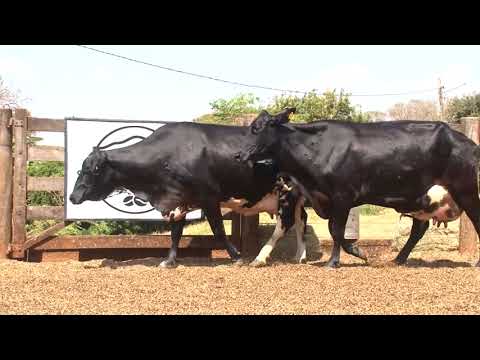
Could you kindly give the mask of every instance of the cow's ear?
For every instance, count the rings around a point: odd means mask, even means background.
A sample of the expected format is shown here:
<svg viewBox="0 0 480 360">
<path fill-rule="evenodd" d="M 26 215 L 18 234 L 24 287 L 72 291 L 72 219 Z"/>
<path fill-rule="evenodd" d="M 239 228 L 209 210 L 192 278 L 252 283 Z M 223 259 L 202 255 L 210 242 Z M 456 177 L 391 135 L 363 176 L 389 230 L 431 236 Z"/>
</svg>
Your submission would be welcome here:
<svg viewBox="0 0 480 360">
<path fill-rule="evenodd" d="M 252 134 L 256 134 L 265 128 L 270 121 L 272 117 L 271 116 L 266 110 L 262 110 L 259 114 L 251 124 L 250 126 L 250 130 Z"/>
<path fill-rule="evenodd" d="M 275 124 L 279 125 L 288 123 L 290 119 L 290 115 L 296 112 L 296 108 L 294 107 L 289 107 L 287 108 L 286 108 L 276 115 L 275 114 L 274 120 Z"/>
</svg>

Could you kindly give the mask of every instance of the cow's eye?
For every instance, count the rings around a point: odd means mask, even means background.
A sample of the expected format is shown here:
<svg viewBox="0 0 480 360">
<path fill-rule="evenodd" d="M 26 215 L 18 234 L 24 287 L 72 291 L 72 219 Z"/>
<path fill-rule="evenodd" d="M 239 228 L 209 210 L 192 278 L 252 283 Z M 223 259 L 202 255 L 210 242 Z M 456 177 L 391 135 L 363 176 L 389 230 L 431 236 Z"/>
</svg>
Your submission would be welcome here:
<svg viewBox="0 0 480 360">
<path fill-rule="evenodd" d="M 96 166 L 95 169 L 95 171 L 99 171 L 99 166 Z"/>
<path fill-rule="evenodd" d="M 79 175 L 81 175 L 81 170 L 78 170 L 77 173 Z"/>
</svg>

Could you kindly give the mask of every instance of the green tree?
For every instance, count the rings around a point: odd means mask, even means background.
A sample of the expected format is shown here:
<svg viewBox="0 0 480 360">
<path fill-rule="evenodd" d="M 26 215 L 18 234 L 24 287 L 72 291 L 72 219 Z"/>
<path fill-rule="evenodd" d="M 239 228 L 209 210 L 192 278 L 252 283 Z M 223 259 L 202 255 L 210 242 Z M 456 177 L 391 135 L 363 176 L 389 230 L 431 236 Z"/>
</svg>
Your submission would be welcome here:
<svg viewBox="0 0 480 360">
<path fill-rule="evenodd" d="M 254 113 L 258 113 L 260 109 L 259 98 L 250 93 L 246 94 L 240 94 L 230 99 L 217 99 L 211 102 L 210 105 L 213 111 L 213 114 L 207 114 L 196 120 L 199 122 L 225 124 L 234 124 L 236 119 L 244 115 Z"/>
<path fill-rule="evenodd" d="M 275 97 L 272 104 L 267 107 L 267 111 L 274 113 L 278 112 L 287 107 L 296 107 L 296 113 L 292 115 L 291 122 L 310 122 L 323 119 L 341 120 L 359 122 L 365 122 L 369 121 L 369 116 L 361 112 L 358 108 L 351 104 L 349 94 L 345 93 L 341 91 L 337 94 L 335 90 L 326 92 L 321 95 L 314 91 L 310 91 L 302 97 L 289 95 L 291 96 L 282 95 Z"/>
<path fill-rule="evenodd" d="M 461 97 L 456 97 L 450 100 L 447 105 L 446 110 L 446 117 L 448 121 L 457 121 L 463 117 L 476 116 L 480 116 L 480 94 L 474 94 Z"/>
</svg>

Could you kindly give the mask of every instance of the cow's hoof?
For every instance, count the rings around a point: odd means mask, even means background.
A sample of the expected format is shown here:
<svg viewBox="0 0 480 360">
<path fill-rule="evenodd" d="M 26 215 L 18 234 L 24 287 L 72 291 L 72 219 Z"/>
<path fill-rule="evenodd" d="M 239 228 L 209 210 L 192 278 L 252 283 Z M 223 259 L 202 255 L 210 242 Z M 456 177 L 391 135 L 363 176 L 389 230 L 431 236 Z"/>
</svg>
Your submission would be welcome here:
<svg viewBox="0 0 480 360">
<path fill-rule="evenodd" d="M 406 264 L 406 261 L 395 259 L 393 260 L 392 260 L 386 263 L 388 264 L 392 267 L 397 267 L 402 266 Z"/>
<path fill-rule="evenodd" d="M 160 263 L 159 267 L 166 268 L 174 268 L 178 265 L 177 264 L 175 261 L 171 261 L 165 260 Z"/>
<path fill-rule="evenodd" d="M 305 258 L 297 259 L 299 258 L 294 258 L 291 260 L 293 263 L 300 264 L 305 264 L 307 263 L 307 259 Z"/>
<path fill-rule="evenodd" d="M 261 261 L 256 259 L 250 263 L 249 266 L 258 268 L 259 267 L 266 267 L 267 265 L 268 264 L 264 261 Z"/>
<path fill-rule="evenodd" d="M 324 266 L 328 269 L 336 269 L 340 267 L 340 265 L 339 261 L 330 261 Z"/>
<path fill-rule="evenodd" d="M 245 265 L 245 264 L 244 260 L 240 258 L 240 259 L 233 260 L 233 265 L 236 266 L 240 267 L 241 266 Z"/>
</svg>

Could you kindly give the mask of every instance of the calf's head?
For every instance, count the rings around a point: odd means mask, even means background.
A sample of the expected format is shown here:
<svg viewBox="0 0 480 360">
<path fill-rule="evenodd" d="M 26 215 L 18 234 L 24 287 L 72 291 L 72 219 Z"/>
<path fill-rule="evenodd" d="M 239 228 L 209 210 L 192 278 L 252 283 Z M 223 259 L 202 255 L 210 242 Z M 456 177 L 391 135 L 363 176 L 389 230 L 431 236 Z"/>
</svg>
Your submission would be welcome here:
<svg viewBox="0 0 480 360">
<path fill-rule="evenodd" d="M 78 172 L 78 176 L 73 190 L 70 196 L 70 201 L 74 204 L 80 204 L 87 200 L 94 201 L 104 200 L 108 195 L 114 191 L 115 186 L 112 182 L 113 169 L 108 165 L 108 161 L 106 153 L 95 148 L 84 161 L 82 165 L 82 169 Z"/>
<path fill-rule="evenodd" d="M 249 135 L 253 140 L 253 144 L 244 151 L 242 157 L 241 157 L 243 161 L 254 161 L 259 160 L 276 152 L 282 133 L 287 132 L 294 131 L 293 127 L 288 124 L 290 115 L 296 111 L 296 108 L 287 108 L 275 115 L 270 114 L 265 110 L 261 111 L 255 120 L 251 124 L 249 130 Z"/>
</svg>

